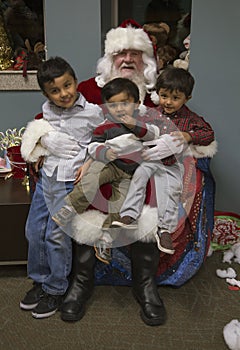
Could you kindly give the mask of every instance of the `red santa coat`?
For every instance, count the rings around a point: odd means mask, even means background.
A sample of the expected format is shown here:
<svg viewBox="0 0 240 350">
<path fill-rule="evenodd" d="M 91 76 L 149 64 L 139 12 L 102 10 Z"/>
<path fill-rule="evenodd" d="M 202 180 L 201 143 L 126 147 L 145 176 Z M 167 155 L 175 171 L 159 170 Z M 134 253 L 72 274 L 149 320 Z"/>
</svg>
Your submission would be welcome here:
<svg viewBox="0 0 240 350">
<path fill-rule="evenodd" d="M 103 103 L 101 97 L 101 89 L 97 84 L 94 77 L 90 78 L 90 79 L 80 82 L 78 86 L 78 91 L 81 92 L 88 102 L 100 105 Z M 156 106 L 153 102 L 150 97 L 150 94 L 147 93 L 143 102 L 144 105 L 148 107 L 156 107 Z"/>
</svg>

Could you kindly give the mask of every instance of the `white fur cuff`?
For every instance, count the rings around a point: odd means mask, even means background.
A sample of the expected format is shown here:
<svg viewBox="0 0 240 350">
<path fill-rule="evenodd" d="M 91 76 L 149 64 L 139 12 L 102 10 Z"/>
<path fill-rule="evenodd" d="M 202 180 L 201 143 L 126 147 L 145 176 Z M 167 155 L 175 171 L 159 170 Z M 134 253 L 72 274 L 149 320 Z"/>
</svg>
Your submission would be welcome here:
<svg viewBox="0 0 240 350">
<path fill-rule="evenodd" d="M 50 131 L 54 130 L 54 129 L 47 121 L 43 119 L 38 119 L 40 120 L 34 120 L 28 123 L 25 131 L 22 138 L 21 151 L 22 156 L 25 161 L 30 162 L 36 162 L 40 156 L 50 155 L 49 154 L 49 153 L 39 142 L 40 138 L 44 135 Z"/>
<path fill-rule="evenodd" d="M 72 224 L 72 228 L 71 237 L 79 243 L 82 244 L 93 245 L 102 235 L 102 225 L 107 216 L 108 215 L 104 214 L 97 210 L 89 210 L 81 214 L 74 217 Z M 145 242 L 155 242 L 154 232 L 156 234 L 158 221 L 157 218 L 157 209 L 149 206 L 145 205 L 142 212 L 141 216 L 138 221 L 138 230 L 126 230 L 125 241 L 124 245 L 132 243 L 139 240 Z M 120 239 L 115 240 L 120 242 Z"/>
</svg>

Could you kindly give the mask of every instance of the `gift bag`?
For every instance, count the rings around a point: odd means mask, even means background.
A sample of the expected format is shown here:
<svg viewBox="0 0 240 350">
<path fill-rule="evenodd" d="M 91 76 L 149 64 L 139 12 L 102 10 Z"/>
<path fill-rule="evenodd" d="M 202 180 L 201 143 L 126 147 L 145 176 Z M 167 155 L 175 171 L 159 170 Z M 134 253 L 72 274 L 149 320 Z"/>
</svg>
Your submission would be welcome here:
<svg viewBox="0 0 240 350">
<path fill-rule="evenodd" d="M 27 165 L 23 158 L 22 158 L 20 149 L 20 145 L 16 145 L 18 146 L 13 146 L 8 148 L 7 151 L 7 156 L 9 160 L 12 170 L 13 176 L 14 178 L 18 178 L 22 179 L 25 177 L 27 169 Z"/>
<path fill-rule="evenodd" d="M 230 248 L 233 244 L 240 242 L 240 215 L 231 212 L 215 211 L 214 216 L 214 226 L 212 238 L 212 248 L 216 250 L 217 249 L 226 249 Z"/>
</svg>

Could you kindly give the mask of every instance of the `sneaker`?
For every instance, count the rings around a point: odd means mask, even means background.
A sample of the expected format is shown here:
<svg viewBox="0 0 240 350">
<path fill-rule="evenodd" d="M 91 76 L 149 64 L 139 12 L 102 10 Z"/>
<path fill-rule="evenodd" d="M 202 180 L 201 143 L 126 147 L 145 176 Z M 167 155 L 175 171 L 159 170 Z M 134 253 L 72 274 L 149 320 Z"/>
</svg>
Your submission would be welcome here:
<svg viewBox="0 0 240 350">
<path fill-rule="evenodd" d="M 20 303 L 20 308 L 24 310 L 31 310 L 35 308 L 38 304 L 42 295 L 43 295 L 42 285 L 43 284 L 34 282 L 33 285 L 33 287 L 27 292 L 25 297 L 24 298 Z"/>
<path fill-rule="evenodd" d="M 112 228 L 116 227 L 120 227 L 128 229 L 137 229 L 138 227 L 137 221 L 131 217 L 129 216 L 123 216 L 122 218 L 117 221 L 113 221 L 110 227 Z"/>
<path fill-rule="evenodd" d="M 112 259 L 112 253 L 111 248 L 106 247 L 106 242 L 103 240 L 98 240 L 97 244 L 95 245 L 94 246 L 95 251 L 95 255 L 98 259 L 106 264 L 110 264 L 110 263 Z"/>
<path fill-rule="evenodd" d="M 74 212 L 73 208 L 67 205 L 64 205 L 58 212 L 57 211 L 53 217 L 52 216 L 53 221 L 57 223 L 57 225 L 61 226 L 65 226 L 72 220 L 76 213 Z"/>
<path fill-rule="evenodd" d="M 63 296 L 61 295 L 54 295 L 48 294 L 44 292 L 44 294 L 41 298 L 39 302 L 32 312 L 32 316 L 39 319 L 49 317 L 56 313 L 57 311 L 60 307 L 62 302 Z"/>
<path fill-rule="evenodd" d="M 157 234 L 156 232 L 155 236 L 157 243 L 158 249 L 163 252 L 167 254 L 174 254 L 175 250 L 174 250 L 172 242 L 171 235 L 169 232 L 165 231 L 161 231 L 161 229 L 158 229 Z"/>
</svg>

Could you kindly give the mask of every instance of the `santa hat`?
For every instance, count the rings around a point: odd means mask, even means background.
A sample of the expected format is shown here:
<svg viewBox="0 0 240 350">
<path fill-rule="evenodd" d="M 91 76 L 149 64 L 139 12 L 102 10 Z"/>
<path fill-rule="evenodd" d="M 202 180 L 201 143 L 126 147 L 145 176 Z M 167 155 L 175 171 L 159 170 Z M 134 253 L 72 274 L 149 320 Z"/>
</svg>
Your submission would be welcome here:
<svg viewBox="0 0 240 350">
<path fill-rule="evenodd" d="M 123 22 L 119 27 L 112 29 L 107 33 L 105 43 L 105 55 L 111 55 L 120 51 L 130 49 L 137 50 L 141 51 L 145 53 L 150 57 L 154 57 L 154 49 L 153 44 L 149 36 L 139 24 L 132 19 L 128 19 Z"/>
</svg>

